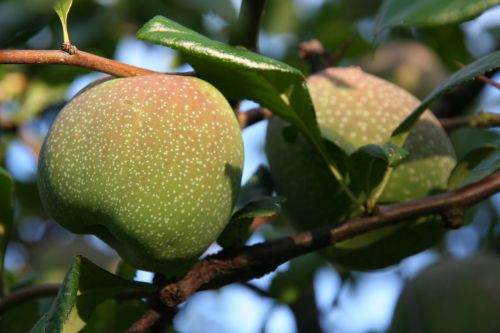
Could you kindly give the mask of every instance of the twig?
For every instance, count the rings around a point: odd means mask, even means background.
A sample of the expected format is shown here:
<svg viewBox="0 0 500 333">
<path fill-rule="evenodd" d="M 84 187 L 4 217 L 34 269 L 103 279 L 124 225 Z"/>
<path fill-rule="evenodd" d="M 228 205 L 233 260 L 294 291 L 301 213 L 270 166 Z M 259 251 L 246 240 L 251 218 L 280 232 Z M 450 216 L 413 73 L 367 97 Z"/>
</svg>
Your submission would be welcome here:
<svg viewBox="0 0 500 333">
<path fill-rule="evenodd" d="M 23 303 L 34 299 L 46 297 L 55 297 L 60 289 L 61 284 L 41 284 L 18 289 L 6 294 L 4 298 L 0 302 L 0 315 L 17 306 Z M 123 300 L 143 298 L 152 296 L 152 293 L 147 293 L 142 290 L 128 290 L 113 296 L 117 300 Z"/>
<path fill-rule="evenodd" d="M 409 202 L 380 206 L 377 210 L 375 215 L 350 219 L 341 224 L 321 228 L 291 236 L 251 246 L 247 246 L 235 251 L 222 251 L 199 262 L 179 281 L 169 284 L 162 288 L 160 295 L 161 300 L 168 306 L 173 307 L 179 304 L 197 290 L 218 287 L 229 283 L 246 281 L 250 279 L 260 277 L 272 271 L 281 264 L 293 258 L 359 235 L 377 229 L 387 226 L 402 223 L 409 218 L 438 213 L 445 213 L 451 210 L 464 209 L 490 196 L 500 190 L 500 173 L 495 173 L 485 179 L 452 192 L 448 192 Z"/>
<path fill-rule="evenodd" d="M 259 31 L 266 0 L 243 0 L 241 6 L 237 26 L 230 37 L 230 44 L 235 45 L 240 45 L 254 51 L 258 51 L 258 43 Z"/>
<path fill-rule="evenodd" d="M 439 120 L 444 129 L 449 132 L 460 127 L 495 127 L 500 126 L 500 115 L 498 114 L 486 112 L 482 112 L 474 115 L 462 116 L 455 117 L 449 118 L 440 118 Z"/>
<path fill-rule="evenodd" d="M 158 328 L 157 332 L 164 332 L 168 327 L 172 325 L 173 317 L 177 314 L 178 310 L 176 307 L 168 307 L 160 302 L 161 301 L 157 298 L 150 301 L 153 303 L 150 308 L 136 321 L 127 330 L 125 333 L 142 333 L 146 332 L 149 328 Z"/>
<path fill-rule="evenodd" d="M 334 66 L 342 59 L 354 40 L 354 33 L 351 33 L 333 53 L 325 50 L 322 44 L 319 40 L 315 39 L 299 43 L 297 46 L 298 50 L 298 55 L 300 59 L 308 63 L 312 73 L 318 72 L 326 68 Z"/>
<path fill-rule="evenodd" d="M 244 112 L 238 110 L 237 114 L 238 120 L 242 129 L 250 126 L 262 120 L 269 119 L 273 116 L 273 114 L 269 109 L 260 107 L 257 107 Z"/>
<path fill-rule="evenodd" d="M 50 297 L 56 296 L 58 292 L 61 285 L 59 284 L 45 284 L 41 285 L 36 285 L 13 291 L 9 293 L 4 297 L 0 303 L 0 315 L 12 308 L 18 305 L 23 303 L 37 298 Z"/>
<path fill-rule="evenodd" d="M 0 64 L 54 64 L 71 65 L 101 72 L 116 76 L 123 77 L 159 73 L 154 71 L 129 65 L 113 60 L 95 55 L 77 49 L 73 55 L 61 50 L 0 50 Z"/>
<path fill-rule="evenodd" d="M 142 333 L 146 332 L 149 328 L 153 326 L 155 322 L 159 320 L 161 316 L 160 312 L 153 308 L 150 308 L 135 322 L 133 324 L 125 333 Z"/>
</svg>

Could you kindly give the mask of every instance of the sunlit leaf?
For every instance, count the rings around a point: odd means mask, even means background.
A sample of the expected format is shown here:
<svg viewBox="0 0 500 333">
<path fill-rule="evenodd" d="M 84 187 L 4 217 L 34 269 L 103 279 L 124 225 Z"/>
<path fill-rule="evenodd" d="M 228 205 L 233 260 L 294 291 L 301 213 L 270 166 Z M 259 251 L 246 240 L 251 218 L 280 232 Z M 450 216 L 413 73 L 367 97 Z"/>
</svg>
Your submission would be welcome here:
<svg viewBox="0 0 500 333">
<path fill-rule="evenodd" d="M 67 28 L 67 18 L 73 2 L 72 0 L 57 0 L 53 7 L 59 18 L 60 19 L 63 31 L 64 41 L 65 44 L 70 44 L 69 36 Z"/>
<path fill-rule="evenodd" d="M 299 70 L 284 63 L 240 48 L 236 48 L 208 38 L 167 18 L 157 15 L 144 25 L 137 33 L 138 38 L 154 43 L 170 47 L 179 51 L 187 61 L 196 71 L 197 76 L 213 84 L 227 97 L 237 100 L 249 99 L 259 103 L 294 125 L 308 137 L 328 163 L 333 174 L 338 178 L 342 177 L 338 169 L 337 162 L 328 152 L 322 140 L 319 128 L 316 122 L 312 104 L 306 85 L 304 76 Z"/>
</svg>

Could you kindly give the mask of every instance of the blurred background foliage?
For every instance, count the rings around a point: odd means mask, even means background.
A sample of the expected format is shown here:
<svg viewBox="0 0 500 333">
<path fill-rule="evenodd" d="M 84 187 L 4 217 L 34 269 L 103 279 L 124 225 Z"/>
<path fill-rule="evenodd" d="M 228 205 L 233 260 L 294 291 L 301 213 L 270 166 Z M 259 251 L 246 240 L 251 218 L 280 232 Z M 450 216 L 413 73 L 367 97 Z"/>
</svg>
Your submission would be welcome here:
<svg viewBox="0 0 500 333">
<path fill-rule="evenodd" d="M 243 285 L 226 287 L 219 291 L 198 293 L 184 305 L 176 320 L 176 329 L 181 332 L 320 332 L 383 332 L 387 328 L 399 291 L 408 279 L 441 257 L 466 257 L 480 249 L 498 253 L 500 249 L 497 200 L 493 197 L 468 215 L 471 224 L 459 230 L 450 232 L 441 244 L 396 266 L 377 273 L 348 272 L 331 266 L 315 254 L 294 260 L 266 278 Z M 308 65 L 299 59 L 296 44 L 315 38 L 328 50 L 334 52 L 346 46 L 338 65 L 358 65 L 405 88 L 421 98 L 431 91 L 452 72 L 458 69 L 457 62 L 466 63 L 499 47 L 499 8 L 494 8 L 473 21 L 424 27 L 396 27 L 373 35 L 381 0 L 268 0 L 263 17 L 259 48 L 262 54 L 282 60 L 308 73 Z M 0 164 L 15 177 L 15 212 L 14 231 L 6 255 L 6 288 L 13 289 L 34 283 L 60 282 L 76 254 L 82 254 L 108 270 L 115 271 L 119 261 L 115 253 L 96 238 L 71 234 L 53 222 L 42 209 L 36 186 L 36 160 L 44 136 L 61 107 L 82 84 L 99 76 L 75 67 L 52 65 L 0 65 Z M 185 68 L 183 59 L 174 51 L 168 51 L 134 40 L 135 32 L 154 15 L 163 15 L 211 38 L 227 43 L 237 21 L 240 0 L 222 0 L 203 1 L 191 0 L 76 0 L 69 17 L 69 28 L 72 42 L 80 49 L 107 57 L 131 61 L 138 65 L 165 71 Z M 0 5 L 0 49 L 58 49 L 63 38 L 50 0 L 1 0 Z M 434 105 L 437 115 L 454 116 L 482 111 L 497 112 L 500 96 L 492 88 L 476 82 L 467 86 L 467 99 L 456 101 L 452 91 Z M 460 157 L 481 144 L 500 142 L 500 134 L 494 129 L 469 129 L 458 129 L 450 135 Z M 247 160 L 246 179 L 260 163 L 265 163 L 262 147 L 265 126 L 264 122 L 244 130 Z M 260 229 L 249 241 L 255 242 L 292 233 L 291 229 L 278 218 Z M 9 315 L 10 322 L 32 312 L 36 318 L 47 309 L 48 300 L 30 302 Z M 22 331 L 32 326 L 34 322 L 24 321 Z M 8 327 L 5 318 L 0 318 L 0 328 Z M 147 274 L 138 274 L 138 278 L 147 279 Z M 103 307 L 113 307 L 108 301 Z"/>
</svg>

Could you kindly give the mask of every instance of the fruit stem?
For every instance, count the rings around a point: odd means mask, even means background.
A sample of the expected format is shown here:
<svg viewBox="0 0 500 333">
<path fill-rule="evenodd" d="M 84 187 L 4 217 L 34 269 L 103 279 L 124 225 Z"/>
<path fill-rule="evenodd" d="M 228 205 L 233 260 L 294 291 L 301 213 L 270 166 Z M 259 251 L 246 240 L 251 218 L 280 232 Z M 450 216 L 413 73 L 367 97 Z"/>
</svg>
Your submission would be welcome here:
<svg viewBox="0 0 500 333">
<path fill-rule="evenodd" d="M 373 212 L 378 201 L 378 200 L 385 189 L 391 176 L 394 168 L 390 167 L 389 168 L 385 173 L 381 183 L 368 199 L 366 205 L 368 214 Z"/>
</svg>

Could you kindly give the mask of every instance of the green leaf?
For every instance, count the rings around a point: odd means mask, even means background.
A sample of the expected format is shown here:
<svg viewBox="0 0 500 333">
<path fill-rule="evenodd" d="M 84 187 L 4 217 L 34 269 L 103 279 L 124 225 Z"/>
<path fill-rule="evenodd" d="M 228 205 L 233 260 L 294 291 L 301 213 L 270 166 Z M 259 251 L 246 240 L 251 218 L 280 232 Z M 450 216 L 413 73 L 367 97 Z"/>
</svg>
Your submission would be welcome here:
<svg viewBox="0 0 500 333">
<path fill-rule="evenodd" d="M 352 186 L 356 192 L 362 194 L 365 199 L 370 198 L 375 191 L 379 189 L 379 186 L 383 185 L 383 181 L 391 168 L 397 166 L 407 156 L 407 152 L 403 149 L 391 144 L 375 145 L 377 144 L 369 144 L 359 148 L 348 157 L 348 170 Z"/>
<path fill-rule="evenodd" d="M 305 78 L 299 70 L 284 63 L 240 48 L 236 48 L 208 38 L 167 18 L 160 16 L 156 16 L 148 22 L 138 31 L 137 38 L 170 47 L 180 51 L 187 60 L 195 69 L 198 76 L 212 83 L 227 96 L 238 100 L 245 99 L 251 99 L 270 109 L 302 130 L 308 129 L 308 132 L 314 132 L 319 135 L 319 130 L 316 123 L 311 101 L 305 85 Z"/>
<path fill-rule="evenodd" d="M 334 157 L 330 156 L 322 140 L 320 131 L 316 121 L 311 99 L 306 86 L 305 78 L 299 70 L 284 63 L 243 49 L 230 46 L 207 38 L 196 32 L 162 16 L 156 16 L 146 23 L 137 33 L 137 38 L 173 48 L 181 52 L 184 58 L 193 66 L 198 76 L 216 86 L 225 96 L 237 100 L 248 99 L 257 102 L 266 107 L 279 116 L 294 125 L 306 135 L 316 147 L 328 164 L 335 177 L 342 182 L 342 176 L 339 171 Z"/>
<path fill-rule="evenodd" d="M 406 140 L 412 127 L 418 120 L 421 115 L 432 102 L 449 90 L 484 73 L 500 66 L 500 51 L 496 51 L 481 58 L 466 66 L 453 74 L 445 81 L 438 86 L 433 92 L 429 94 L 415 110 L 394 130 L 391 136 L 391 143 L 402 147 Z"/>
<path fill-rule="evenodd" d="M 49 332 L 53 333 L 64 332 L 78 332 L 85 326 L 93 311 L 101 302 L 112 297 L 126 293 L 139 293 L 149 294 L 155 292 L 155 286 L 148 284 L 126 280 L 112 274 L 100 268 L 84 257 L 77 256 L 68 272 L 61 288 L 49 311 L 40 320 L 31 332 Z"/>
<path fill-rule="evenodd" d="M 452 143 L 457 156 L 457 160 L 461 160 L 469 153 L 473 150 L 484 146 L 492 144 L 496 145 L 500 145 L 500 133 L 487 129 L 472 127 L 462 127 L 450 133 L 450 139 Z"/>
<path fill-rule="evenodd" d="M 13 198 L 14 184 L 13 180 L 10 176 L 4 169 L 0 168 L 0 280 L 3 279 L 4 259 L 6 249 L 10 236 L 12 230 L 13 222 Z"/>
<path fill-rule="evenodd" d="M 476 182 L 492 174 L 500 169 L 500 150 L 497 148 L 487 154 L 487 150 L 485 147 L 485 151 L 482 152 L 483 159 L 477 161 L 473 168 L 470 169 L 466 175 L 460 174 L 456 176 L 458 179 L 454 181 L 453 185 L 459 182 L 461 186 Z M 476 154 L 481 155 L 479 150 Z M 467 155 L 474 154 L 474 151 Z M 471 160 L 472 158 L 475 156 L 471 156 Z M 456 171 L 458 173 L 460 172 Z"/>
<path fill-rule="evenodd" d="M 233 213 L 230 221 L 223 231 L 219 236 L 217 240 L 218 244 L 224 248 L 232 248 L 242 246 L 248 239 L 251 233 L 250 227 L 252 222 L 255 217 L 264 216 L 272 216 L 278 213 L 280 209 L 278 204 L 284 202 L 284 198 L 280 197 L 261 197 L 249 202 L 240 209 Z"/>
<path fill-rule="evenodd" d="M 473 18 L 479 15 L 484 11 L 496 5 L 500 4 L 500 0 L 420 0 L 416 1 L 412 0 L 385 0 L 378 12 L 375 31 L 378 33 L 387 28 L 398 25 L 413 26 L 434 26 L 462 22 Z"/>
<path fill-rule="evenodd" d="M 471 171 L 475 169 L 478 165 L 493 153 L 498 150 L 498 145 L 484 145 L 486 146 L 479 147 L 471 151 L 456 164 L 450 175 L 448 182 L 448 190 L 453 190 L 457 188 L 462 186 L 464 182 L 468 177 Z"/>
<path fill-rule="evenodd" d="M 148 308 L 145 302 L 139 300 L 124 302 L 119 302 L 113 299 L 108 299 L 96 307 L 87 323 L 85 327 L 80 333 L 111 332 L 125 332 Z"/>
<path fill-rule="evenodd" d="M 234 211 L 240 210 L 243 207 L 248 203 L 253 201 L 258 198 L 267 196 L 271 196 L 273 191 L 273 186 L 271 176 L 268 170 L 265 166 L 260 165 L 255 172 L 241 188 L 238 196 Z"/>
<path fill-rule="evenodd" d="M 53 7 L 54 10 L 60 19 L 63 30 L 64 42 L 66 44 L 70 44 L 69 36 L 67 28 L 67 18 L 72 5 L 73 0 L 57 0 Z"/>
</svg>

